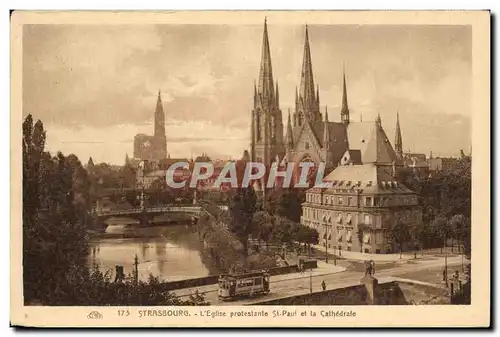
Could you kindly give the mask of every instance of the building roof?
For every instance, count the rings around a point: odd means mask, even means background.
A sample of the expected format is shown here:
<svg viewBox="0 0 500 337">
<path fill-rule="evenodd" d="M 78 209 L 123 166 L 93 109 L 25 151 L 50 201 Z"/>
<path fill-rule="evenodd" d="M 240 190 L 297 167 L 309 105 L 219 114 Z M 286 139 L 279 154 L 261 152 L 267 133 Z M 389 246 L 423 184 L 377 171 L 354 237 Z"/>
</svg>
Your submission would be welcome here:
<svg viewBox="0 0 500 337">
<path fill-rule="evenodd" d="M 347 126 L 342 123 L 336 122 L 331 122 L 318 121 L 309 124 L 320 146 L 324 147 L 324 141 L 325 123 L 328 123 L 329 138 L 330 142 L 329 146 L 332 156 L 331 160 L 335 163 L 339 163 L 343 160 L 347 150 L 350 150 L 349 154 L 354 161 L 358 164 L 376 163 L 383 164 L 401 163 L 382 126 L 374 122 L 351 122 Z M 297 132 L 295 135 L 294 144 L 297 144 L 302 128 L 296 128 Z"/>
<path fill-rule="evenodd" d="M 385 132 L 381 126 L 374 122 L 356 122 L 348 124 L 347 130 L 349 150 L 361 150 L 361 159 L 363 164 L 372 163 L 378 163 L 391 164 L 398 161 L 398 158 Z"/>
<path fill-rule="evenodd" d="M 330 142 L 329 147 L 332 154 L 332 162 L 338 163 L 347 149 L 348 149 L 348 140 L 346 127 L 343 123 L 335 122 L 325 122 L 329 124 L 328 125 L 329 138 Z M 317 121 L 311 125 L 313 131 L 322 147 L 324 147 L 323 141 L 324 141 L 325 121 Z"/>
<path fill-rule="evenodd" d="M 379 166 L 370 162 L 369 164 L 339 166 L 323 179 L 334 183 L 333 187 L 325 192 L 329 191 L 334 192 L 335 189 L 345 189 L 362 190 L 363 192 L 374 193 L 412 193 L 412 191 L 402 184 L 396 181 L 396 180 L 393 176 L 391 167 L 383 166 Z"/>
<path fill-rule="evenodd" d="M 358 165 L 362 164 L 361 157 L 361 151 L 359 150 L 347 150 L 340 161 L 340 165 Z"/>
</svg>

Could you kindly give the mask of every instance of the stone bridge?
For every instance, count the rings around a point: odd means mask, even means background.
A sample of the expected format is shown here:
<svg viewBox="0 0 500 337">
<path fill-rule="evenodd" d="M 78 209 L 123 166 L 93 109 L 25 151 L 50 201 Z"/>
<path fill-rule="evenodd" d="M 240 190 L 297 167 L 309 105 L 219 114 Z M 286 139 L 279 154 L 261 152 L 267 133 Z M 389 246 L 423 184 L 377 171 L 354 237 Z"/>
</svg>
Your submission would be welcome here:
<svg viewBox="0 0 500 337">
<path fill-rule="evenodd" d="M 107 227 L 106 221 L 111 218 L 116 217 L 125 217 L 139 220 L 139 226 L 145 227 L 151 224 L 154 217 L 165 214 L 181 214 L 190 216 L 191 220 L 198 219 L 200 216 L 201 212 L 208 212 L 203 206 L 195 205 L 160 205 L 158 206 L 154 206 L 142 208 L 111 209 L 107 210 L 99 210 L 93 213 L 92 217 L 94 220 L 94 228 L 105 230 Z M 215 207 L 217 207 L 223 211 L 228 209 L 228 207 L 224 205 L 220 205 Z"/>
</svg>

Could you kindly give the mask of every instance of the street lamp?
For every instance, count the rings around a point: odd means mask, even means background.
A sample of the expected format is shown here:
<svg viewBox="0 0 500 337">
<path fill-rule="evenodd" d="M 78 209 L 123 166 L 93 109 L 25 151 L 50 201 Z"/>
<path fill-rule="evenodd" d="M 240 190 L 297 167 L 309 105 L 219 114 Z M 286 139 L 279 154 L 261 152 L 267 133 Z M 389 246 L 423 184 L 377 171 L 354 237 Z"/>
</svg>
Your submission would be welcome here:
<svg viewBox="0 0 500 337">
<path fill-rule="evenodd" d="M 310 271 L 310 293 L 311 295 L 313 291 L 312 290 L 312 266 L 311 264 Z"/>
<path fill-rule="evenodd" d="M 445 250 L 445 274 L 444 272 L 445 280 L 445 285 L 447 289 L 449 287 L 448 280 L 447 260 L 447 250 L 446 237 L 444 242 Z"/>
</svg>

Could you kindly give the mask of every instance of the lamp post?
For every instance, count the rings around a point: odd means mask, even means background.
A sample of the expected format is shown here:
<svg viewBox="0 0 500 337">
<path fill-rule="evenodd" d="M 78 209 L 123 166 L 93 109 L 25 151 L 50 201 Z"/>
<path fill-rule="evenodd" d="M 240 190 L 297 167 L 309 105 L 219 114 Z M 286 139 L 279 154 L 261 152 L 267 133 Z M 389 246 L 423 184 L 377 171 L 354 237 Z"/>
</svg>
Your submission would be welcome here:
<svg viewBox="0 0 500 337">
<path fill-rule="evenodd" d="M 444 241 L 445 253 L 445 270 L 444 274 L 445 278 L 445 285 L 448 289 L 449 286 L 448 281 L 448 276 L 447 278 L 448 273 L 447 266 L 447 253 L 446 236 Z"/>
<path fill-rule="evenodd" d="M 310 294 L 312 294 L 312 267 L 311 265 L 310 272 Z"/>
</svg>

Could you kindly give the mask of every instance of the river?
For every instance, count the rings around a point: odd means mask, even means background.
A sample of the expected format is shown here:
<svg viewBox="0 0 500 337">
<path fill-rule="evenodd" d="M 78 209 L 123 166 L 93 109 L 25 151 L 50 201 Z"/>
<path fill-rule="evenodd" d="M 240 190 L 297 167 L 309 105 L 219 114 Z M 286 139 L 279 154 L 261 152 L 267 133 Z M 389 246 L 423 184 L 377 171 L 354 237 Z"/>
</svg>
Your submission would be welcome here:
<svg viewBox="0 0 500 337">
<path fill-rule="evenodd" d="M 199 241 L 196 230 L 190 223 L 149 227 L 145 228 L 130 227 L 126 225 L 134 221 L 125 219 L 110 219 L 106 233 L 92 237 L 89 241 L 89 255 L 86 263 L 91 266 L 95 261 L 103 272 L 110 271 L 113 278 L 115 274 L 115 266 L 120 265 L 124 267 L 125 274 L 132 273 L 135 255 L 137 254 L 139 279 L 146 281 L 150 274 L 160 278 L 160 280 L 171 281 L 208 276 L 216 272 L 212 272 L 202 263 L 202 245 Z"/>
</svg>

